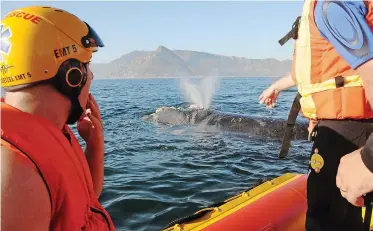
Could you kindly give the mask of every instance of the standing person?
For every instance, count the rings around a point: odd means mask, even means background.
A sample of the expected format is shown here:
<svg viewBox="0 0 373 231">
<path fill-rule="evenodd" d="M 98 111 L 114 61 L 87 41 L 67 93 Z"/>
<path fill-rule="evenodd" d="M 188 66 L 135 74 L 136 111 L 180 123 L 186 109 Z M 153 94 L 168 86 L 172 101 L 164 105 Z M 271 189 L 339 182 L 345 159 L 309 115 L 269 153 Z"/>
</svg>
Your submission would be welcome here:
<svg viewBox="0 0 373 231">
<path fill-rule="evenodd" d="M 306 230 L 336 230 L 357 231 L 364 230 L 362 220 L 362 195 L 369 192 L 373 191 L 373 167 L 372 142 L 365 143 L 368 137 L 372 141 L 373 121 L 373 112 L 371 106 L 373 102 L 373 1 L 326 1 L 305 0 L 301 18 L 292 30 L 292 37 L 296 38 L 292 74 L 301 97 L 300 101 L 302 114 L 307 118 L 320 120 L 317 126 L 317 132 L 312 149 L 310 163 L 316 159 L 321 162 L 320 166 L 313 169 L 310 164 L 307 185 L 307 194 L 308 208 L 306 216 Z M 360 153 L 361 149 L 365 144 L 364 153 Z"/>
<path fill-rule="evenodd" d="M 30 230 L 44 231 L 49 230 L 116 230 L 110 217 L 98 200 L 103 186 L 104 134 L 99 108 L 94 98 L 89 92 L 93 75 L 88 66 L 94 52 L 104 45 L 97 33 L 87 24 L 74 15 L 61 9 L 39 6 L 33 6 L 13 10 L 1 20 L 1 83 L 6 93 L 1 106 L 1 225 L 3 231 Z M 67 124 L 76 124 L 79 134 L 87 144 L 84 152 Z"/>
</svg>

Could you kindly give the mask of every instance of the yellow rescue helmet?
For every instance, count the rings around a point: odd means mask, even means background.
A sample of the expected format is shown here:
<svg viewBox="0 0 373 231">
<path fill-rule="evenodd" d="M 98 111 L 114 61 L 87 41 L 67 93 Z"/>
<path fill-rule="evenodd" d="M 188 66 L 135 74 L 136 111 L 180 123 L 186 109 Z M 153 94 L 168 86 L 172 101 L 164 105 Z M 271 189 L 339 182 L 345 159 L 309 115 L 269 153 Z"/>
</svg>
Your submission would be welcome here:
<svg viewBox="0 0 373 231">
<path fill-rule="evenodd" d="M 0 59 L 1 75 L 1 87 L 8 87 L 37 82 L 52 78 L 56 75 L 61 64 L 67 60 L 74 59 L 86 64 L 92 59 L 92 53 L 97 51 L 99 47 L 103 47 L 104 45 L 101 39 L 93 29 L 88 24 L 69 12 L 56 8 L 44 6 L 31 6 L 14 10 L 10 12 L 2 19 L 0 27 L 1 31 Z"/>
</svg>

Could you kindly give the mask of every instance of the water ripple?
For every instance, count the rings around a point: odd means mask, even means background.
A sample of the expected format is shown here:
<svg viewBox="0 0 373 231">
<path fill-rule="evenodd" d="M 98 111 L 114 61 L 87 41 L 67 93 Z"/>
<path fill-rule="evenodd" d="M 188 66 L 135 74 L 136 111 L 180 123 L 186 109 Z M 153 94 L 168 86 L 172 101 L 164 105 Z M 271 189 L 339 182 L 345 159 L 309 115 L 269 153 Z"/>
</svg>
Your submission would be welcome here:
<svg viewBox="0 0 373 231">
<path fill-rule="evenodd" d="M 193 213 L 199 209 L 214 202 L 221 201 L 247 189 L 260 179 L 276 177 L 287 172 L 296 172 L 305 173 L 310 146 L 310 142 L 300 141 L 293 142 L 287 159 L 281 161 L 277 157 L 282 142 L 261 137 L 252 137 L 248 134 L 229 133 L 206 127 L 171 126 L 160 126 L 143 121 L 140 117 L 153 112 L 157 108 L 163 106 L 189 106 L 179 89 L 179 82 L 175 79 L 127 79 L 117 80 L 94 81 L 92 92 L 100 106 L 105 132 L 105 176 L 104 187 L 100 200 L 110 213 L 117 230 L 159 230 L 173 220 Z M 242 78 L 228 78 L 221 81 L 219 93 L 213 98 L 211 108 L 226 112 L 249 114 L 248 115 L 275 118 L 287 118 L 287 113 L 296 92 L 292 90 L 281 93 L 277 109 L 269 110 L 259 104 L 257 99 L 262 90 L 274 80 L 268 79 Z"/>
</svg>

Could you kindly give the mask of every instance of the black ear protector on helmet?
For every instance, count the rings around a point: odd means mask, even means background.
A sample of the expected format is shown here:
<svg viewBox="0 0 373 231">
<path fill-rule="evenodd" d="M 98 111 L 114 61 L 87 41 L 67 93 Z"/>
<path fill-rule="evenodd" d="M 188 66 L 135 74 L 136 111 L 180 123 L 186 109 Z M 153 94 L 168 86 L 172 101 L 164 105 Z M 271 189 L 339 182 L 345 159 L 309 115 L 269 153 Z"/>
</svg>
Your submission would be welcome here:
<svg viewBox="0 0 373 231">
<path fill-rule="evenodd" d="M 75 59 L 69 59 L 62 63 L 58 70 L 57 74 L 53 79 L 54 85 L 57 90 L 62 94 L 68 97 L 71 101 L 72 105 L 68 119 L 66 123 L 69 124 L 73 124 L 78 121 L 83 112 L 82 108 L 79 101 L 79 96 L 83 87 L 85 86 L 87 79 L 87 69 L 86 65 Z"/>
</svg>

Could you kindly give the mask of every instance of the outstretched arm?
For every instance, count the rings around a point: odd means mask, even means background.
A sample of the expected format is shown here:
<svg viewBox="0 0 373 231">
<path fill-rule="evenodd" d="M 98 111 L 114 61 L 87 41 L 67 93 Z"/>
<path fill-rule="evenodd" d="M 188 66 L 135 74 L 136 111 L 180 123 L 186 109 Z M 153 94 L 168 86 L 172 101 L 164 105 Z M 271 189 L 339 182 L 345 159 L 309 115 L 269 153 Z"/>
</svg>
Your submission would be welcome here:
<svg viewBox="0 0 373 231">
<path fill-rule="evenodd" d="M 278 91 L 286 90 L 287 89 L 295 86 L 296 84 L 293 78 L 291 73 L 289 73 L 283 77 L 279 80 L 272 84 L 271 87 L 277 90 Z"/>
<path fill-rule="evenodd" d="M 296 84 L 292 77 L 291 73 L 289 73 L 283 77 L 275 82 L 269 87 L 263 91 L 259 97 L 259 100 L 261 104 L 265 103 L 270 108 L 275 106 L 276 100 L 280 92 L 296 85 Z"/>
</svg>

